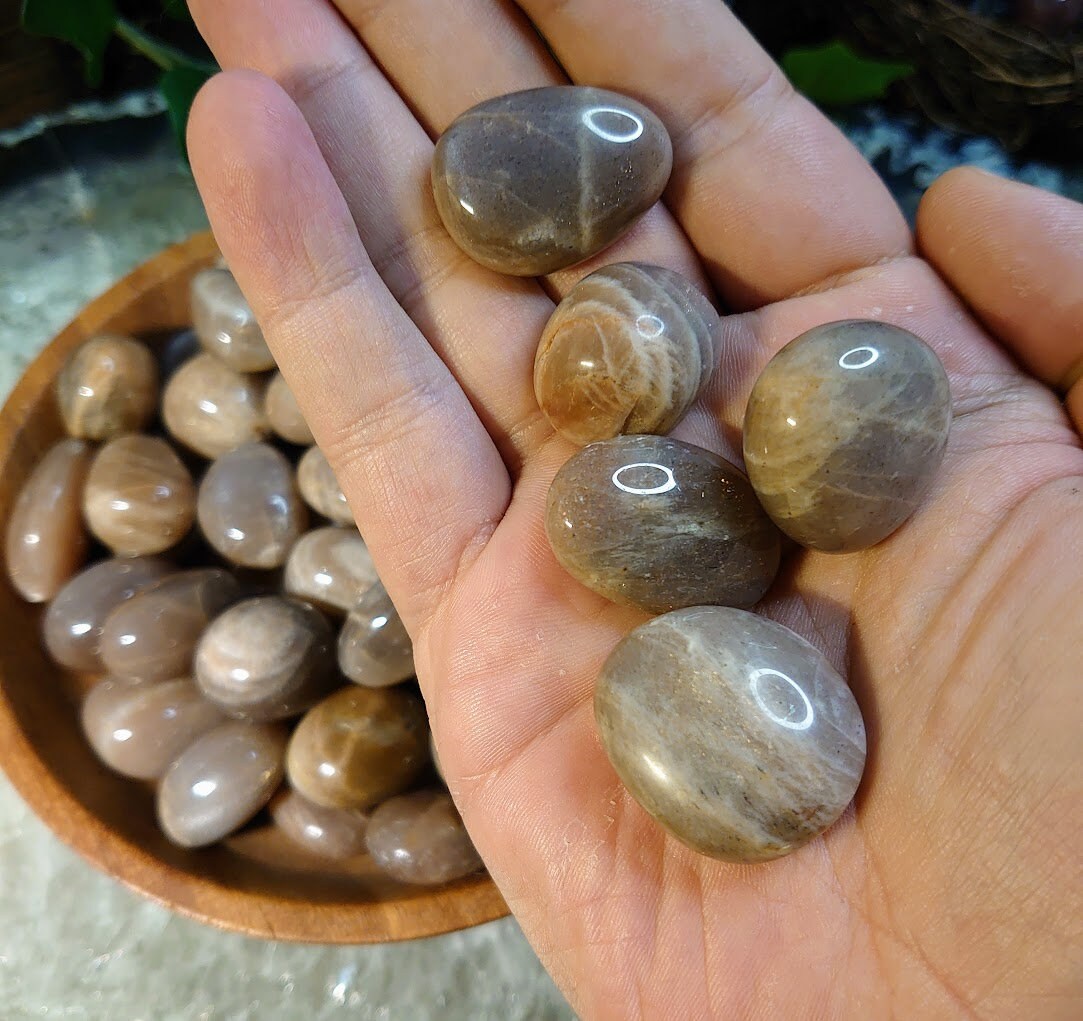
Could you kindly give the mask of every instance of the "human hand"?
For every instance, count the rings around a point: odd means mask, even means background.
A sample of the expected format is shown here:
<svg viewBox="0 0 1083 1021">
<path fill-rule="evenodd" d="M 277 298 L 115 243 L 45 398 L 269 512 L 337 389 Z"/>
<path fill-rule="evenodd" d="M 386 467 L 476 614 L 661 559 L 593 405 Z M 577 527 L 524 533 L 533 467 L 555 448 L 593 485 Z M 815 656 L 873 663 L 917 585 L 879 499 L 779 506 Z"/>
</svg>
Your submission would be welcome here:
<svg viewBox="0 0 1083 1021">
<path fill-rule="evenodd" d="M 551 45 L 559 67 L 516 6 L 489 0 L 191 0 L 198 24 L 226 69 L 197 99 L 190 128 L 191 160 L 218 239 L 346 493 L 387 585 L 414 637 L 418 670 L 447 778 L 476 844 L 529 938 L 574 1005 L 587 1017 L 1069 1017 L 1080 1011 L 1080 687 L 1072 643 L 1083 594 L 1076 563 L 1083 549 L 1080 437 L 1050 387 L 1083 352 L 1078 282 L 1083 272 L 1083 212 L 1064 201 L 966 171 L 950 175 L 925 199 L 916 242 L 872 170 L 824 118 L 792 91 L 718 0 L 525 0 L 520 5 Z M 786 860 L 738 867 L 697 856 L 663 833 L 621 788 L 594 735 L 592 683 L 609 650 L 641 617 L 586 592 L 556 566 L 541 523 L 548 483 L 573 449 L 550 432 L 531 391 L 534 350 L 555 298 L 596 265 L 631 258 L 665 264 L 716 290 L 733 314 L 724 320 L 723 359 L 708 394 L 676 434 L 735 458 L 743 407 L 754 378 L 773 351 L 811 326 L 844 318 L 883 318 L 932 342 L 952 379 L 955 419 L 945 464 L 921 511 L 887 542 L 860 555 L 795 555 L 763 610 L 813 639 L 848 676 L 869 725 L 870 760 L 855 804 L 827 834 Z M 568 79 L 635 95 L 663 117 L 675 141 L 675 173 L 664 200 L 627 237 L 593 261 L 542 282 L 499 277 L 465 259 L 440 226 L 427 183 L 433 138 L 460 112 L 488 96 Z"/>
</svg>

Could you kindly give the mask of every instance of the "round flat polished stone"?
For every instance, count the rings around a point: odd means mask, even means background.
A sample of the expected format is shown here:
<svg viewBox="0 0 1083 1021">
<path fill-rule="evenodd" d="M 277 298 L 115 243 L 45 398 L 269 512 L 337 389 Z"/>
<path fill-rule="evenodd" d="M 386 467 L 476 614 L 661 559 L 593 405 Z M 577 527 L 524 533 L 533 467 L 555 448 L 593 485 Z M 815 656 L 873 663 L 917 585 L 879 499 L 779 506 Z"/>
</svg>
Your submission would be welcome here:
<svg viewBox="0 0 1083 1021">
<path fill-rule="evenodd" d="M 206 458 L 215 458 L 245 443 L 259 439 L 270 430 L 264 412 L 265 380 L 260 377 L 238 373 L 213 355 L 201 354 L 185 363 L 173 374 L 165 388 L 162 404 L 162 418 L 171 435 L 186 446 Z"/>
<path fill-rule="evenodd" d="M 109 334 L 90 339 L 81 345 L 68 359 L 57 378 L 56 391 L 60 413 L 67 431 L 74 437 L 93 440 L 105 440 L 122 433 L 140 431 L 153 417 L 158 402 L 159 386 L 158 369 L 154 357 L 145 345 L 129 337 Z"/>
<path fill-rule="evenodd" d="M 228 560 L 243 567 L 269 569 L 283 565 L 292 546 L 307 526 L 308 514 L 297 490 L 291 465 L 282 453 L 265 443 L 250 443 L 222 455 L 208 469 L 200 485 L 197 503 L 197 516 L 200 527 L 209 544 Z"/>
<path fill-rule="evenodd" d="M 224 268 L 214 267 L 200 271 L 193 277 L 191 285 L 191 307 L 194 328 L 204 349 L 214 355 L 239 372 L 258 372 L 274 368 L 275 362 L 251 309 L 230 271 Z"/>
<path fill-rule="evenodd" d="M 648 264 L 618 263 L 601 268 L 580 281 L 557 306 L 543 333 L 536 358 L 533 382 L 539 405 L 555 429 L 574 443 L 585 444 L 623 434 L 665 434 L 675 427 L 707 385 L 718 359 L 717 330 L 720 318 L 708 299 L 685 277 L 666 269 Z"/>
<path fill-rule="evenodd" d="M 581 583 L 614 602 L 656 612 L 703 604 L 750 606 L 762 598 L 778 570 L 781 536 L 759 506 L 748 480 L 738 468 L 708 450 L 667 438 L 654 436 L 623 436 L 586 446 L 563 466 L 553 481 L 548 497 L 546 529 L 558 562 Z"/>
<path fill-rule="evenodd" d="M 81 511 L 83 487 L 92 456 L 91 447 L 78 439 L 66 439 L 55 444 L 32 470 L 15 501 L 7 525 L 5 549 L 5 560 L 12 585 L 25 601 L 40 603 L 51 599 L 82 564 L 86 556 L 87 538 Z"/>
<path fill-rule="evenodd" d="M 350 611 L 340 631 L 338 642 L 338 661 L 341 672 L 354 683 L 373 688 L 385 687 L 405 680 L 415 675 L 412 642 L 383 584 L 377 579 Z"/>
<path fill-rule="evenodd" d="M 166 836 L 174 843 L 183 847 L 205 846 L 223 838 L 246 823 L 270 801 L 283 776 L 283 757 L 286 744 L 286 731 L 275 725 L 229 721 L 207 732 L 187 748 L 166 772 L 158 789 L 157 808 L 159 823 Z"/>
<path fill-rule="evenodd" d="M 460 115 L 438 139 L 431 170 L 436 207 L 451 237 L 473 260 L 499 272 L 523 276 L 547 274 L 589 258 L 615 241 L 660 197 L 672 169 L 672 146 L 662 121 L 640 103 L 613 92 L 586 86 L 554 86 L 519 92 L 485 101 Z"/>
<path fill-rule="evenodd" d="M 703 854 L 731 862 L 760 862 L 787 855 L 832 825 L 853 798 L 865 766 L 866 738 L 861 713 L 847 685 L 818 650 L 782 625 L 739 609 L 698 606 L 666 614 L 636 628 L 618 644 L 601 671 L 595 694 L 595 713 L 602 743 L 623 783 L 640 805 L 680 841 Z"/>
<path fill-rule="evenodd" d="M 100 656 L 107 671 L 114 676 L 149 682 L 191 676 L 197 642 L 210 621 L 239 596 L 240 587 L 229 571 L 207 568 L 180 572 L 148 586 L 115 609 L 105 621 L 100 643 Z"/>
<path fill-rule="evenodd" d="M 99 451 L 90 468 L 83 495 L 83 507 L 86 521 L 94 535 L 117 555 L 130 556 L 160 553 L 176 545 L 188 532 L 195 518 L 196 491 L 190 473 L 171 446 L 164 439 L 140 434 L 129 434 L 112 439 Z"/>
<path fill-rule="evenodd" d="M 297 445 L 308 446 L 314 443 L 314 438 L 302 414 L 292 391 L 280 373 L 276 371 L 268 385 L 265 398 L 265 410 L 267 419 L 273 431 L 284 440 Z"/>
<path fill-rule="evenodd" d="M 304 499 L 310 507 L 318 513 L 336 523 L 354 525 L 354 519 L 341 486 L 323 452 L 314 445 L 301 457 L 297 470 L 298 486 Z"/>
<path fill-rule="evenodd" d="M 54 661 L 73 670 L 102 673 L 103 665 L 100 656 L 100 645 L 106 620 L 115 608 L 170 572 L 172 568 L 163 561 L 152 558 L 126 558 L 101 561 L 85 569 L 67 582 L 46 609 L 43 620 L 43 638 L 46 649 Z"/>
<path fill-rule="evenodd" d="M 335 670 L 331 628 L 320 612 L 305 603 L 276 596 L 263 596 L 243 601 L 226 610 L 209 625 L 198 644 L 195 656 L 195 678 L 205 697 L 233 716 L 260 721 L 283 719 L 301 713 L 342 683 Z"/>
<path fill-rule="evenodd" d="M 751 392 L 744 422 L 744 457 L 752 484 L 764 508 L 779 527 L 801 545 L 828 552 L 848 552 L 869 547 L 888 537 L 917 509 L 943 459 L 951 422 L 951 400 L 947 376 L 936 354 L 916 336 L 900 328 L 873 321 L 847 321 L 814 328 L 788 344 L 767 365 Z"/>
<path fill-rule="evenodd" d="M 307 532 L 293 545 L 286 563 L 284 578 L 284 591 L 310 602 L 329 613 L 342 614 L 350 610 L 378 579 L 371 555 L 363 539 L 355 529 L 328 526 Z"/>
<path fill-rule="evenodd" d="M 365 853 L 365 833 L 368 821 L 367 815 L 359 811 L 329 808 L 315 804 L 292 789 L 276 799 L 271 806 L 271 815 L 277 826 L 297 845 L 320 857 L 332 860 L 341 860 Z"/>
<path fill-rule="evenodd" d="M 136 779 L 156 779 L 162 776 L 174 760 L 195 740 L 226 720 L 221 711 L 203 699 L 195 685 L 186 677 L 153 684 L 107 677 L 95 686 L 84 701 L 81 717 L 84 734 L 98 757 L 114 771 Z"/>
<path fill-rule="evenodd" d="M 436 885 L 452 881 L 478 871 L 483 864 L 448 793 L 435 789 L 419 791 L 388 799 L 371 814 L 365 840 L 371 859 L 381 870 L 403 882 L 426 885 Z"/>
<path fill-rule="evenodd" d="M 364 810 L 408 788 L 429 764 L 427 719 L 421 699 L 399 688 L 369 689 L 351 685 L 327 697 L 302 718 L 291 739 L 287 756 L 287 769 L 291 785 L 313 802 L 327 807 Z"/>
</svg>

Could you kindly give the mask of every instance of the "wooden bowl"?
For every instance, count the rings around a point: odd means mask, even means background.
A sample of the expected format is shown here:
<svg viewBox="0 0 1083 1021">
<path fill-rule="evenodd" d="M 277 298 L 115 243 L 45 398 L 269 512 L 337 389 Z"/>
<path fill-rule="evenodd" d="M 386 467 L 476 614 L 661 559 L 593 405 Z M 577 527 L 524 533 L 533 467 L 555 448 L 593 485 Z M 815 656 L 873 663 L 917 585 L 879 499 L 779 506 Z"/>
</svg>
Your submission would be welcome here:
<svg viewBox="0 0 1083 1021">
<path fill-rule="evenodd" d="M 57 835 L 99 869 L 170 908 L 222 928 L 279 940 L 346 944 L 395 941 L 452 931 L 507 915 L 507 908 L 491 880 L 483 873 L 437 889 L 404 886 L 379 875 L 365 858 L 342 864 L 322 862 L 293 847 L 270 825 L 257 825 L 212 848 L 190 851 L 171 846 L 156 828 L 152 788 L 111 773 L 93 755 L 79 728 L 78 707 L 91 678 L 70 675 L 47 660 L 39 639 L 42 607 L 24 604 L 8 583 L 5 564 L 0 588 L 0 766 L 34 811 Z M 210 234 L 200 234 L 159 254 L 89 305 L 36 357 L 0 412 L 0 523 L 6 522 L 17 493 L 33 466 L 63 433 L 54 399 L 53 383 L 67 356 L 86 338 L 103 331 L 129 333 L 156 343 L 189 323 L 188 288 L 192 273 L 212 263 L 219 253 Z"/>
</svg>

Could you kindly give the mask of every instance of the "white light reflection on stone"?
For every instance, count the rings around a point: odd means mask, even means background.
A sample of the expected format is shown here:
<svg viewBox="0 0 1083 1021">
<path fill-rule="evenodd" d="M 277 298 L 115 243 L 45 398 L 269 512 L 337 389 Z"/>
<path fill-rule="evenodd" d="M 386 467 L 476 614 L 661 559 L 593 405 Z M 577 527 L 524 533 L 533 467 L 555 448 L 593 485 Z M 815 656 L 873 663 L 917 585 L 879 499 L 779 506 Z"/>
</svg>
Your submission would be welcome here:
<svg viewBox="0 0 1083 1021">
<path fill-rule="evenodd" d="M 589 108 L 582 113 L 581 118 L 583 124 L 601 139 L 617 143 L 629 143 L 638 139 L 643 134 L 645 126 L 642 119 L 626 110 L 613 107 L 598 106 Z M 627 122 L 629 126 L 622 131 L 606 127 L 598 121 L 600 117 L 616 118 L 619 123 Z"/>
<path fill-rule="evenodd" d="M 807 730 L 815 720 L 814 709 L 808 697 L 794 680 L 780 671 L 770 668 L 760 668 L 752 671 L 750 675 L 750 687 L 757 704 L 772 721 L 787 729 L 794 730 Z M 789 706 L 785 716 L 778 715 L 768 704 L 761 690 L 761 681 L 766 678 L 773 678 L 791 688 L 799 697 L 804 707 L 804 715 L 798 719 L 793 718 L 798 708 L 797 704 L 787 699 L 783 700 Z M 775 698 L 776 703 L 780 700 L 777 694 Z"/>
<path fill-rule="evenodd" d="M 649 462 L 641 462 L 623 466 L 615 471 L 612 476 L 612 482 L 618 489 L 633 495 L 655 495 L 665 493 L 677 488 L 677 484 L 673 471 L 667 466 Z M 640 468 L 651 469 L 661 473 L 665 480 L 653 486 L 645 487 L 630 486 L 621 481 L 621 476 L 626 472 Z"/>
<path fill-rule="evenodd" d="M 861 346 L 845 352 L 838 360 L 839 366 L 846 369 L 861 369 L 871 366 L 881 357 L 876 349 L 868 346 Z"/>
</svg>

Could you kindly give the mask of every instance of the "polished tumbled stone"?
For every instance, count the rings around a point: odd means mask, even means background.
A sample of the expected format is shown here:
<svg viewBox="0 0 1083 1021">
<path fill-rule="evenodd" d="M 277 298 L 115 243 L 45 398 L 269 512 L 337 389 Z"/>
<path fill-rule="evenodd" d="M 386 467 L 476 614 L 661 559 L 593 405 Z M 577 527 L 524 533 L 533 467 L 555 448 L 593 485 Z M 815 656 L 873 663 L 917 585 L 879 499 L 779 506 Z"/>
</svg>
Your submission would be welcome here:
<svg viewBox="0 0 1083 1021">
<path fill-rule="evenodd" d="M 313 510 L 336 523 L 354 525 L 354 518 L 338 479 L 322 451 L 314 445 L 300 459 L 297 470 L 297 483 L 304 500 Z"/>
<path fill-rule="evenodd" d="M 116 608 L 106 619 L 100 644 L 100 655 L 106 670 L 114 676 L 151 682 L 192 675 L 195 649 L 201 635 L 212 619 L 239 596 L 240 586 L 227 570 L 207 568 L 179 572 L 150 585 Z"/>
<path fill-rule="evenodd" d="M 648 264 L 620 263 L 601 268 L 580 281 L 557 306 L 543 333 L 536 356 L 534 382 L 538 404 L 556 430 L 574 443 L 585 444 L 622 434 L 667 434 L 680 420 L 707 385 L 718 359 L 717 330 L 720 318 L 709 300 L 685 277 L 666 269 Z"/>
<path fill-rule="evenodd" d="M 166 772 L 158 789 L 157 804 L 159 824 L 168 838 L 182 847 L 205 846 L 226 836 L 250 820 L 271 798 L 283 778 L 283 758 L 286 742 L 285 730 L 276 725 L 228 721 L 206 733 L 187 748 Z"/>
<path fill-rule="evenodd" d="M 314 438 L 308 425 L 302 414 L 292 391 L 280 373 L 276 372 L 267 387 L 265 398 L 265 407 L 266 417 L 271 427 L 278 436 L 293 444 L 307 446 L 314 443 Z"/>
<path fill-rule="evenodd" d="M 943 459 L 952 417 L 948 378 L 936 354 L 919 338 L 900 328 L 874 321 L 847 321 L 814 328 L 788 344 L 767 365 L 751 392 L 744 422 L 744 455 L 750 479 L 765 509 L 780 528 L 800 544 L 829 553 L 864 549 L 888 537 L 917 509 Z"/>
<path fill-rule="evenodd" d="M 653 113 L 634 100 L 606 90 L 582 86 L 554 86 L 519 92 L 486 101 L 461 114 L 437 141 L 432 170 L 434 196 L 442 221 L 456 243 L 477 262 L 503 273 L 526 276 L 547 274 L 579 262 L 609 246 L 660 197 L 672 169 L 672 148 L 666 129 Z"/>
<path fill-rule="evenodd" d="M 289 790 L 271 803 L 271 814 L 275 823 L 296 845 L 322 858 L 338 860 L 352 857 L 365 852 L 365 834 L 369 817 L 365 813 L 354 810 L 330 808 L 315 804 L 296 791 Z"/>
<path fill-rule="evenodd" d="M 595 712 L 602 743 L 625 786 L 642 807 L 683 843 L 704 854 L 731 862 L 760 862 L 787 855 L 832 825 L 853 798 L 865 766 L 866 736 L 860 710 L 847 685 L 817 649 L 782 625 L 743 610 L 718 607 L 696 607 L 669 613 L 639 626 L 621 641 L 605 663 L 595 689 Z"/>
<path fill-rule="evenodd" d="M 413 792 L 390 799 L 379 806 L 370 817 L 365 840 L 371 859 L 380 869 L 402 882 L 425 885 L 435 885 L 452 881 L 478 871 L 483 864 L 448 793 L 438 789 Z"/>
<path fill-rule="evenodd" d="M 90 446 L 81 440 L 67 439 L 56 443 L 33 469 L 19 492 L 7 524 L 5 554 L 8 573 L 13 586 L 24 600 L 39 603 L 51 599 L 84 562 L 87 549 L 87 536 L 82 517 L 82 493 L 92 454 Z"/>
<path fill-rule="evenodd" d="M 253 313 L 230 270 L 212 266 L 197 273 L 191 283 L 191 307 L 194 328 L 204 349 L 214 355 L 239 372 L 258 372 L 274 368 L 275 362 Z"/>
<path fill-rule="evenodd" d="M 414 667 L 412 642 L 395 607 L 381 582 L 377 580 L 347 615 L 338 638 L 338 664 L 343 674 L 353 682 L 368 687 L 384 687 L 401 682 L 414 675 Z"/>
<path fill-rule="evenodd" d="M 550 488 L 545 526 L 555 555 L 563 567 L 585 586 L 613 601 L 654 612 L 701 604 L 750 606 L 763 596 L 778 570 L 781 536 L 762 510 L 744 473 L 718 455 L 690 444 L 655 436 L 623 436 L 585 446 L 560 469 Z"/>
<path fill-rule="evenodd" d="M 159 683 L 149 683 L 106 677 L 95 686 L 84 701 L 81 718 L 84 733 L 98 757 L 116 772 L 136 779 L 156 779 L 162 776 L 175 759 L 200 736 L 226 720 L 223 713 L 204 699 L 189 678 L 179 678 Z"/>
<path fill-rule="evenodd" d="M 260 721 L 283 719 L 304 711 L 341 683 L 335 671 L 331 628 L 320 612 L 304 602 L 275 596 L 263 596 L 241 601 L 224 612 L 211 623 L 200 640 L 195 655 L 195 677 L 204 696 L 233 716 Z"/>
<path fill-rule="evenodd" d="M 329 526 L 309 531 L 298 539 L 289 553 L 284 572 L 284 587 L 286 592 L 308 601 L 328 612 L 339 615 L 346 613 L 378 579 L 373 560 L 363 539 L 354 528 Z"/>
<path fill-rule="evenodd" d="M 87 477 L 83 497 L 84 518 L 94 535 L 117 555 L 128 556 L 160 553 L 176 545 L 188 532 L 195 519 L 196 490 L 191 475 L 170 444 L 161 438 L 138 434 L 128 434 L 109 441 L 96 455 Z"/>
</svg>

